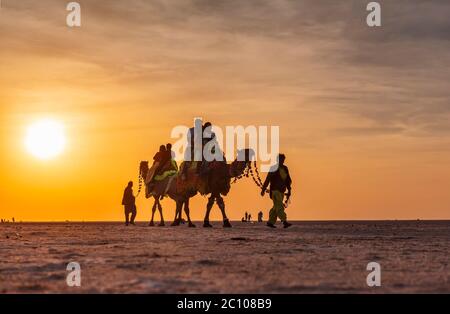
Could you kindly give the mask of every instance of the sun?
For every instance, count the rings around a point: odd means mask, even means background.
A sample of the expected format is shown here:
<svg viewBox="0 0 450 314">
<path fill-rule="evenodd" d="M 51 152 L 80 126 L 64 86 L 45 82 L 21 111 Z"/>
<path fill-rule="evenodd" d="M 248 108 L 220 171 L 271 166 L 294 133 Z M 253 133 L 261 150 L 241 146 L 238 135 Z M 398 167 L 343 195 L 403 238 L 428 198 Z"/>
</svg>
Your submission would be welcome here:
<svg viewBox="0 0 450 314">
<path fill-rule="evenodd" d="M 44 119 L 33 123 L 28 127 L 25 139 L 25 146 L 28 152 L 39 159 L 51 159 L 61 154 L 65 148 L 66 140 L 63 123 L 49 119 Z"/>
</svg>

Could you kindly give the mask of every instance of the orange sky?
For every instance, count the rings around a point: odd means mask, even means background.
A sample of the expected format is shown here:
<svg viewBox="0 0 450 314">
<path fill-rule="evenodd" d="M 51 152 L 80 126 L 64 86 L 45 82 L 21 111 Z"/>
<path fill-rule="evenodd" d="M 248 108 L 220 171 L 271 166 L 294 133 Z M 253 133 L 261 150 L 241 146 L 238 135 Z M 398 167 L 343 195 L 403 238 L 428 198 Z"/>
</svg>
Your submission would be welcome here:
<svg viewBox="0 0 450 314">
<path fill-rule="evenodd" d="M 417 2 L 415 9 L 410 8 L 407 1 L 383 2 L 383 27 L 369 30 L 365 23 L 365 1 L 213 1 L 80 1 L 82 12 L 82 28 L 70 28 L 65 25 L 66 14 L 64 1 L 3 0 L 0 12 L 0 218 L 21 220 L 122 220 L 121 196 L 127 180 L 136 180 L 139 161 L 151 159 L 159 144 L 169 142 L 171 129 L 177 125 L 190 125 L 194 116 L 201 116 L 221 127 L 229 125 L 280 125 L 281 147 L 294 180 L 292 203 L 287 212 L 290 219 L 450 219 L 450 120 L 448 15 L 450 8 L 446 2 Z M 67 148 L 61 156 L 49 161 L 37 160 L 25 151 L 23 143 L 26 126 L 42 117 L 50 117 L 63 122 L 67 132 Z M 260 197 L 257 187 L 249 180 L 237 183 L 225 200 L 230 219 L 240 219 L 246 210 L 255 214 L 262 208 L 266 217 L 271 199 Z M 207 198 L 196 196 L 191 205 L 192 218 L 203 219 Z M 138 220 L 149 220 L 151 202 L 141 197 L 138 201 Z M 166 221 L 174 218 L 174 202 L 163 200 Z M 219 209 L 214 208 L 211 218 L 220 219 Z"/>
</svg>

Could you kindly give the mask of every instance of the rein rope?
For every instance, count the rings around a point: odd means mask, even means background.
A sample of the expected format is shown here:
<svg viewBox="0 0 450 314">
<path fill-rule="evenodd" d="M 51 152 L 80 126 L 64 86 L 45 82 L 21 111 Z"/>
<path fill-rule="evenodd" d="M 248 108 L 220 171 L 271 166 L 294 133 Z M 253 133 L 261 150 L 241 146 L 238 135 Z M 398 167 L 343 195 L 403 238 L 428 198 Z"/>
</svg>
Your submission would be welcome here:
<svg viewBox="0 0 450 314">
<path fill-rule="evenodd" d="M 238 180 L 244 177 L 249 177 L 249 173 L 251 172 L 251 165 L 250 164 L 246 165 L 242 174 L 238 176 L 237 175 L 231 183 L 232 184 L 236 183 Z"/>
<path fill-rule="evenodd" d="M 139 180 L 138 192 L 135 197 L 136 199 L 139 196 L 142 188 L 143 178 L 140 170 L 139 168 L 138 182 Z"/>
</svg>

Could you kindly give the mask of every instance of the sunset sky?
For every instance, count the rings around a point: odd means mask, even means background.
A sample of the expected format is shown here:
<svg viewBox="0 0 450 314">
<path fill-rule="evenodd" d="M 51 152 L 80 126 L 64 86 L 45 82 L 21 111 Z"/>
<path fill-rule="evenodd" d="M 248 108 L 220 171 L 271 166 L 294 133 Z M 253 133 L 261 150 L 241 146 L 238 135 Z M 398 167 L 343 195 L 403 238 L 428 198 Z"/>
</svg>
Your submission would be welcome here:
<svg viewBox="0 0 450 314">
<path fill-rule="evenodd" d="M 66 0 L 1 0 L 0 18 L 0 218 L 28 221 L 93 220 L 123 220 L 122 194 L 128 180 L 137 181 L 139 161 L 151 159 L 160 145 L 171 141 L 169 132 L 177 125 L 191 125 L 197 115 L 220 127 L 231 125 L 276 125 L 280 127 L 280 145 L 293 179 L 293 198 L 287 213 L 291 220 L 351 219 L 450 219 L 450 0 L 382 1 L 382 27 L 369 28 L 366 24 L 366 1 L 302 0 L 183 0 L 177 1 L 147 0 L 107 1 L 81 0 L 81 28 L 66 26 Z M 24 142 L 27 126 L 43 118 L 51 118 L 64 124 L 67 140 L 65 150 L 54 159 L 40 160 L 26 152 Z M 266 219 L 271 200 L 260 196 L 257 187 L 248 179 L 235 185 L 225 200 L 229 218 L 240 219 L 247 210 L 255 216 L 262 209 Z M 201 220 L 205 212 L 206 198 L 197 195 L 191 204 L 192 219 Z M 138 220 L 149 220 L 152 202 L 140 196 L 138 200 Z M 166 221 L 174 217 L 174 201 L 163 200 Z M 211 218 L 220 219 L 220 210 L 215 206 Z"/>
</svg>

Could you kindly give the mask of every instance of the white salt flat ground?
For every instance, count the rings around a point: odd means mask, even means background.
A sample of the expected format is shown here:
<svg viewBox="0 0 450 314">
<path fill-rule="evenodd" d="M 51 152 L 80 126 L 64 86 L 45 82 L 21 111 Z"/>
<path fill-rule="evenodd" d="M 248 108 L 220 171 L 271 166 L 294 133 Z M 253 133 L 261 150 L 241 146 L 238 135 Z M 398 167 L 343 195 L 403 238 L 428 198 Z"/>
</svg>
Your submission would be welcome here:
<svg viewBox="0 0 450 314">
<path fill-rule="evenodd" d="M 110 293 L 343 293 L 400 293 L 419 292 L 428 293 L 443 292 L 450 293 L 450 267 L 449 263 L 450 221 L 395 221 L 375 222 L 294 222 L 294 226 L 286 230 L 281 228 L 272 230 L 261 224 L 233 222 L 233 229 L 223 229 L 217 221 L 212 229 L 204 229 L 199 222 L 196 228 L 189 228 L 185 225 L 178 227 L 149 227 L 143 222 L 135 226 L 126 227 L 119 223 L 32 223 L 0 225 L 0 293 Z M 373 261 L 381 264 L 382 287 L 370 288 L 366 286 L 367 264 Z M 79 288 L 66 286 L 66 264 L 72 261 L 80 263 L 82 282 Z"/>
</svg>

